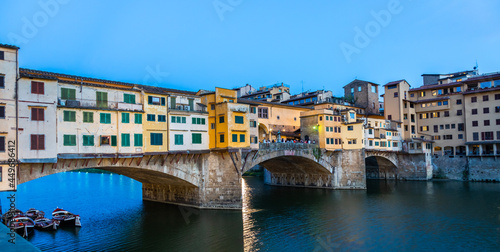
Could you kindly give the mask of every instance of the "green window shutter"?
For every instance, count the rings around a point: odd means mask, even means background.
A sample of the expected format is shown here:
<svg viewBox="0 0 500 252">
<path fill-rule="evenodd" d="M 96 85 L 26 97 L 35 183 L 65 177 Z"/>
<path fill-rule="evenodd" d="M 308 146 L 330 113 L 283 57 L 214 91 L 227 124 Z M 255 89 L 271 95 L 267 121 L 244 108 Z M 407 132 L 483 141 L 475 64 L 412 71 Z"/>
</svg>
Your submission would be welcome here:
<svg viewBox="0 0 500 252">
<path fill-rule="evenodd" d="M 235 116 L 235 123 L 238 124 L 243 124 L 244 122 L 244 117 L 242 116 Z"/>
<path fill-rule="evenodd" d="M 196 118 L 196 120 L 197 124 L 201 124 L 201 118 Z"/>
<path fill-rule="evenodd" d="M 182 117 L 182 123 L 185 124 L 186 122 L 186 117 Z"/>
<path fill-rule="evenodd" d="M 205 125 L 205 118 L 202 118 L 201 120 L 201 124 L 204 125 Z"/>
<path fill-rule="evenodd" d="M 240 142 L 245 142 L 245 134 L 240 134 Z"/>
<path fill-rule="evenodd" d="M 107 92 L 102 92 L 96 91 L 96 104 L 98 108 L 107 108 Z"/>
<path fill-rule="evenodd" d="M 121 146 L 124 147 L 129 147 L 130 145 L 130 134 L 128 134 L 122 133 L 121 142 Z"/>
<path fill-rule="evenodd" d="M 135 104 L 135 95 L 129 94 L 124 94 L 124 103 Z"/>
<path fill-rule="evenodd" d="M 129 113 L 122 113 L 122 123 L 129 123 L 130 119 L 129 117 Z"/>
<path fill-rule="evenodd" d="M 148 96 L 148 104 L 152 104 L 153 97 L 152 96 Z"/>
<path fill-rule="evenodd" d="M 143 135 L 141 134 L 134 134 L 134 146 L 137 147 L 142 147 L 143 145 Z"/>
<path fill-rule="evenodd" d="M 100 113 L 100 123 L 106 124 L 110 124 L 111 122 L 111 114 L 109 113 Z"/>
<path fill-rule="evenodd" d="M 175 135 L 175 145 L 183 145 L 183 135 Z"/>
<path fill-rule="evenodd" d="M 71 100 L 75 100 L 76 98 L 76 90 L 74 89 L 69 89 L 69 94 L 68 99 Z"/>
<path fill-rule="evenodd" d="M 161 106 L 165 106 L 165 97 L 161 97 Z"/>
<path fill-rule="evenodd" d="M 74 111 L 64 111 L 63 114 L 63 121 L 71 122 L 75 122 L 76 120 L 76 112 Z"/>
<path fill-rule="evenodd" d="M 142 114 L 137 114 L 133 115 L 135 116 L 135 123 L 138 124 L 142 124 Z"/>
<path fill-rule="evenodd" d="M 92 123 L 94 122 L 93 117 L 93 112 L 83 112 L 83 122 L 86 123 Z"/>
<path fill-rule="evenodd" d="M 61 88 L 61 99 L 68 99 L 68 89 L 66 88 Z"/>
<path fill-rule="evenodd" d="M 232 142 L 238 142 L 238 138 L 237 134 L 232 134 Z"/>
<path fill-rule="evenodd" d="M 76 135 L 63 135 L 63 145 L 66 146 L 76 146 Z"/>
<path fill-rule="evenodd" d="M 100 123 L 105 123 L 105 114 L 104 113 L 100 113 Z"/>
<path fill-rule="evenodd" d="M 76 90 L 74 89 L 65 88 L 61 88 L 61 99 L 66 100 L 75 100 L 76 98 Z"/>
<path fill-rule="evenodd" d="M 188 102 L 189 102 L 190 110 L 191 111 L 195 110 L 194 109 L 194 100 L 193 99 L 189 99 Z"/>
<path fill-rule="evenodd" d="M 153 145 L 163 145 L 163 134 L 161 133 L 150 133 L 150 144 Z"/>
<path fill-rule="evenodd" d="M 193 117 L 192 120 L 192 124 L 196 124 L 196 118 Z"/>
<path fill-rule="evenodd" d="M 181 123 L 181 117 L 177 116 L 176 119 L 176 123 Z"/>
<path fill-rule="evenodd" d="M 111 135 L 111 146 L 117 146 L 117 136 L 113 135 L 112 137 Z"/>
<path fill-rule="evenodd" d="M 193 133 L 192 136 L 192 143 L 195 144 L 201 144 L 202 142 L 202 138 L 200 133 Z"/>
<path fill-rule="evenodd" d="M 83 146 L 94 146 L 94 136 L 92 135 L 83 135 Z"/>
<path fill-rule="evenodd" d="M 171 109 L 175 109 L 176 107 L 176 98 L 174 97 L 170 97 L 171 104 L 170 107 Z"/>
<path fill-rule="evenodd" d="M 171 123 L 175 123 L 176 121 L 175 116 L 171 116 Z"/>
</svg>

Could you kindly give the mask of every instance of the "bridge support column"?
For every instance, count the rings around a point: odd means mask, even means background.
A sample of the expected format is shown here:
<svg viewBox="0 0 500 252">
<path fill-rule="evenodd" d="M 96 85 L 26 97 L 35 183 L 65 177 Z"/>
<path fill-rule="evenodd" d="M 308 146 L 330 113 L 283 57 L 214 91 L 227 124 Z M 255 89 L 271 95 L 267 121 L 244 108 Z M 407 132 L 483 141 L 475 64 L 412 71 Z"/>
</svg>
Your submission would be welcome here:
<svg viewBox="0 0 500 252">
<path fill-rule="evenodd" d="M 189 206 L 202 209 L 242 209 L 242 198 L 241 175 L 238 171 L 241 167 L 236 167 L 237 163 L 233 163 L 233 159 L 241 160 L 241 152 L 230 153 L 226 152 L 211 152 L 200 157 L 198 165 L 200 170 L 198 187 L 189 185 L 163 185 L 143 183 L 143 200 L 155 201 L 159 202 Z"/>
<path fill-rule="evenodd" d="M 364 149 L 357 149 L 355 150 L 343 150 L 341 157 L 341 166 L 336 168 L 335 174 L 337 175 L 337 180 L 336 189 L 366 189 L 366 179 L 365 158 L 365 154 Z"/>
</svg>

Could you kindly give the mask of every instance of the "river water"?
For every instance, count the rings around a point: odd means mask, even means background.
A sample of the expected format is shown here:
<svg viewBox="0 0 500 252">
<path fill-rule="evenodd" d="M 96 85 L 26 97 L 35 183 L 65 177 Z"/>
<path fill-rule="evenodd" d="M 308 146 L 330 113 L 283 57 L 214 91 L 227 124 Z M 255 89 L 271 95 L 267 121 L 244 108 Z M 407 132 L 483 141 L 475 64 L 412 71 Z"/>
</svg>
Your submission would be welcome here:
<svg viewBox="0 0 500 252">
<path fill-rule="evenodd" d="M 82 228 L 63 228 L 55 232 L 37 232 L 28 240 L 43 251 L 349 251 L 410 250 L 498 251 L 500 247 L 500 183 L 468 183 L 453 181 L 431 182 L 420 182 L 368 181 L 367 191 L 333 190 L 268 186 L 259 177 L 247 177 L 243 179 L 244 211 L 200 211 L 195 209 L 142 201 L 141 183 L 121 175 L 77 172 L 55 174 L 19 185 L 16 199 L 17 207 L 24 211 L 31 207 L 39 208 L 49 215 L 57 206 L 81 215 Z M 4 212 L 7 207 L 6 193 L 0 193 Z"/>
</svg>

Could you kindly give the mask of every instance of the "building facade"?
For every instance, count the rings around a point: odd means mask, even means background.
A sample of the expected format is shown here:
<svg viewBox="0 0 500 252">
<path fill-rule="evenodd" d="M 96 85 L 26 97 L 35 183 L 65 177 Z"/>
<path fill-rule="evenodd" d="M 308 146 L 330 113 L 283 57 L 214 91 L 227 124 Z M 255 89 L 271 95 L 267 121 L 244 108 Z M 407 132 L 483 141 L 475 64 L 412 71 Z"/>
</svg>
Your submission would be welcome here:
<svg viewBox="0 0 500 252">
<path fill-rule="evenodd" d="M 379 114 L 379 97 L 378 92 L 379 84 L 371 82 L 356 79 L 351 82 L 343 87 L 344 89 L 344 97 L 353 102 L 355 106 L 361 107 L 365 109 L 368 114 Z"/>
</svg>

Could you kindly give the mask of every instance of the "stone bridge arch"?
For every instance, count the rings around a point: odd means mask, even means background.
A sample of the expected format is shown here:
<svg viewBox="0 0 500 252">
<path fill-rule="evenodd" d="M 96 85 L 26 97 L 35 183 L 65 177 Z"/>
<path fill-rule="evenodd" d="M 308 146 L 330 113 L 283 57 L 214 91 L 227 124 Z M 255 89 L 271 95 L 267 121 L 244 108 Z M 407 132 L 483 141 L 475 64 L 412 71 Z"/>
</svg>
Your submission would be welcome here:
<svg viewBox="0 0 500 252">
<path fill-rule="evenodd" d="M 247 171 L 256 165 L 262 165 L 265 169 L 265 182 L 268 184 L 286 186 L 313 187 L 328 188 L 332 189 L 341 188 L 365 188 L 364 166 L 364 162 L 352 164 L 356 171 L 353 173 L 350 166 L 347 173 L 345 167 L 352 165 L 345 162 L 344 155 L 350 151 L 328 151 L 324 149 L 319 149 L 317 145 L 310 144 L 290 143 L 269 143 L 267 144 L 260 144 L 259 150 L 247 154 L 251 158 L 242 159 L 243 163 L 241 174 Z M 358 171 L 358 165 L 363 168 Z"/>
<path fill-rule="evenodd" d="M 371 151 L 367 150 L 365 153 L 366 179 L 397 179 L 398 173 L 398 159 L 396 154 L 392 152 L 384 151 Z"/>
</svg>

